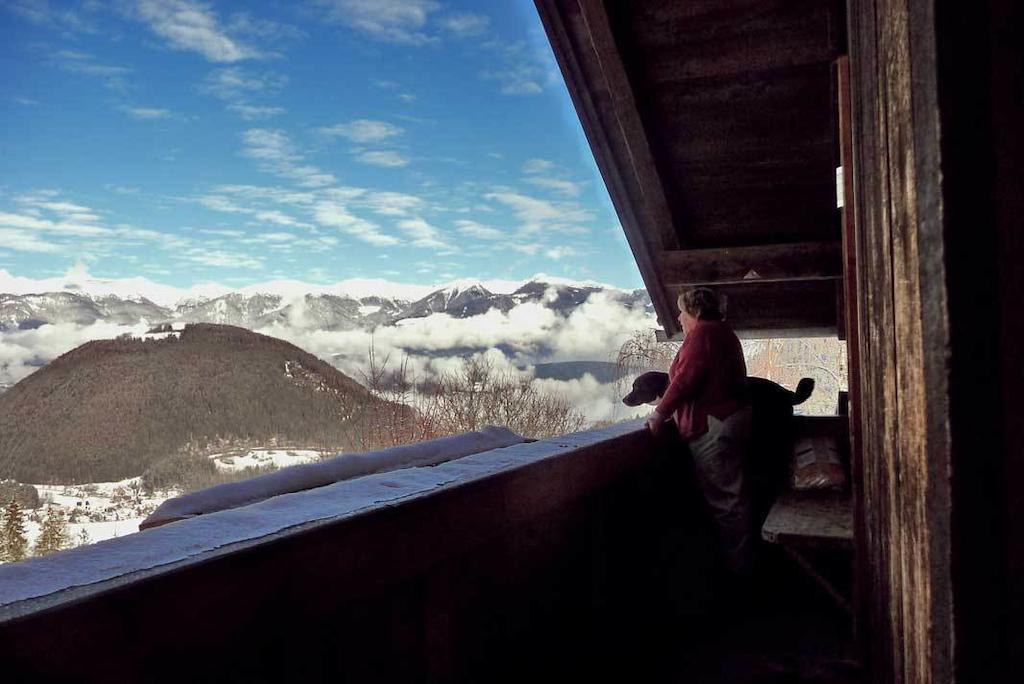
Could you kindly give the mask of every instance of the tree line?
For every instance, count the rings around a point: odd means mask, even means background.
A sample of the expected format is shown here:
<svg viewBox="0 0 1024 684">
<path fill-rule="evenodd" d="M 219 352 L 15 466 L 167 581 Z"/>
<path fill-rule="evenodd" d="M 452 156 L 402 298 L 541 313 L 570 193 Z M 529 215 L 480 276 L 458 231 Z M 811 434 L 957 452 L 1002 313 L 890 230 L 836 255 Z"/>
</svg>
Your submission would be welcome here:
<svg viewBox="0 0 1024 684">
<path fill-rule="evenodd" d="M 72 547 L 72 539 L 67 519 L 59 506 L 48 506 L 39 534 L 34 545 L 30 548 L 27 538 L 25 515 L 16 498 L 12 497 L 4 508 L 0 525 L 0 562 L 16 562 L 31 556 L 44 556 Z M 88 535 L 83 528 L 76 541 L 78 545 L 89 543 Z"/>
</svg>

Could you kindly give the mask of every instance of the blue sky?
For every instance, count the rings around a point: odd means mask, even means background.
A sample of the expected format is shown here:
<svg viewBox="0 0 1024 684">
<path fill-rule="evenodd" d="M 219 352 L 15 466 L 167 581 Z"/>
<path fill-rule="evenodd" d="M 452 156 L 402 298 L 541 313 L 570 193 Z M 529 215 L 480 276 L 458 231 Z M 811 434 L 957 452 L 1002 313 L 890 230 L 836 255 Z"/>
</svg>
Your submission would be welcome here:
<svg viewBox="0 0 1024 684">
<path fill-rule="evenodd" d="M 629 287 L 643 287 L 531 1 L 473 2 L 430 0 L 327 0 L 251 2 L 198 2 L 191 0 L 50 1 L 4 0 L 0 16 L 0 269 L 29 278 L 53 277 L 75 266 L 105 278 L 143 277 L 178 287 L 213 281 L 236 287 L 287 277 L 319 284 L 352 278 L 379 278 L 406 283 L 435 283 L 464 278 L 526 278 L 538 272 Z"/>
</svg>

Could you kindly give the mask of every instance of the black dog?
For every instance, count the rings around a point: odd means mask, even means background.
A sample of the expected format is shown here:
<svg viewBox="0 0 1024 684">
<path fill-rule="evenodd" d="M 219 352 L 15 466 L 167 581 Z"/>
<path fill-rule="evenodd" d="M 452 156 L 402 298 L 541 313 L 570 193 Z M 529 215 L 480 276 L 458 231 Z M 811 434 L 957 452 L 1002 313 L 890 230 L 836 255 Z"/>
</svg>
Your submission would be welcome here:
<svg viewBox="0 0 1024 684">
<path fill-rule="evenodd" d="M 800 404 L 808 398 L 813 391 L 815 384 L 813 378 L 801 378 L 795 391 L 791 391 L 767 379 L 751 376 L 747 380 L 747 389 L 750 402 L 756 412 L 758 406 L 791 407 Z M 634 407 L 644 403 L 656 405 L 668 387 L 668 373 L 651 370 L 642 374 L 634 380 L 632 391 L 622 399 L 624 404 Z"/>
<path fill-rule="evenodd" d="M 755 521 L 759 526 L 776 498 L 785 486 L 789 471 L 789 464 L 793 438 L 793 407 L 805 401 L 814 390 L 815 384 L 813 378 L 801 378 L 794 392 L 767 379 L 750 376 L 747 380 L 748 399 L 752 408 L 751 442 L 746 465 Z M 668 387 L 668 373 L 652 371 L 641 374 L 634 380 L 632 391 L 621 400 L 628 406 L 638 406 L 645 403 L 656 405 Z"/>
</svg>

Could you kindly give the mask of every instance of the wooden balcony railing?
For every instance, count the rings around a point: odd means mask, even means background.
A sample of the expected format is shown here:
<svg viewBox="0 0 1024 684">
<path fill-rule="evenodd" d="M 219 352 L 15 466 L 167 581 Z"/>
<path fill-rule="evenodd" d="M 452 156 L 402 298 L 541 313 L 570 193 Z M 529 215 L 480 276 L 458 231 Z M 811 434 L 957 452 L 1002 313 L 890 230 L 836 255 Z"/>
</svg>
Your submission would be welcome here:
<svg viewBox="0 0 1024 684">
<path fill-rule="evenodd" d="M 203 516 L 52 556 L 0 567 L 0 664 L 12 676 L 79 681 L 337 681 L 508 680 L 556 673 L 606 672 L 613 659 L 629 671 L 629 644 L 651 643 L 668 623 L 701 613 L 708 601 L 713 548 L 682 460 L 656 447 L 642 424 L 635 423 L 479 453 L 433 467 L 376 474 Z"/>
</svg>

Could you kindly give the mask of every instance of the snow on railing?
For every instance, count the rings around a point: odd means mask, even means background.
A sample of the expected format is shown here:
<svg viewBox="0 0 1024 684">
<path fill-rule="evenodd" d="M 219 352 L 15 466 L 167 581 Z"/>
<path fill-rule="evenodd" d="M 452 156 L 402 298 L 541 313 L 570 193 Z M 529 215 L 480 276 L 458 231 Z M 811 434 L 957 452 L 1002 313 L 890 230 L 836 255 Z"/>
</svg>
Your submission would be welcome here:
<svg viewBox="0 0 1024 684">
<path fill-rule="evenodd" d="M 606 428 L 567 435 L 557 438 L 489 450 L 428 467 L 417 467 L 368 475 L 308 490 L 276 496 L 250 505 L 214 512 L 53 555 L 0 566 L 0 622 L 34 611 L 37 605 L 20 603 L 64 592 L 58 599 L 76 600 L 93 591 L 102 591 L 110 580 L 130 581 L 133 573 L 152 573 L 255 545 L 273 535 L 278 536 L 364 514 L 376 509 L 394 506 L 570 453 L 641 430 L 642 423 L 635 421 Z"/>
<path fill-rule="evenodd" d="M 201 515 L 246 505 L 284 494 L 307 490 L 370 474 L 414 467 L 434 466 L 447 461 L 488 450 L 510 446 L 527 440 L 505 428 L 488 426 L 478 431 L 365 453 L 342 454 L 321 462 L 296 465 L 245 480 L 218 485 L 170 499 L 162 504 L 139 525 L 142 530 Z"/>
</svg>

